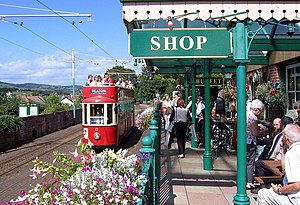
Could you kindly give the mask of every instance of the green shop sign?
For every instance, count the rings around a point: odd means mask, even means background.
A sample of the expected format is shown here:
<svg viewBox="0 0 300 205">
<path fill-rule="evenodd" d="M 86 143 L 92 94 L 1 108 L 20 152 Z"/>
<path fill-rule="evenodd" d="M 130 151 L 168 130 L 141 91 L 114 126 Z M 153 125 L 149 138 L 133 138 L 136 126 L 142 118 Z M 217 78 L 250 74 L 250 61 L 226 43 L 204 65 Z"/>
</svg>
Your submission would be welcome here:
<svg viewBox="0 0 300 205">
<path fill-rule="evenodd" d="M 143 58 L 145 59 L 150 58 L 154 59 L 155 58 L 227 58 L 230 53 L 232 53 L 232 42 L 231 33 L 224 29 L 220 28 L 210 28 L 208 29 L 175 29 L 171 30 L 167 29 L 138 29 L 130 33 L 129 40 L 129 53 L 136 58 Z"/>
</svg>

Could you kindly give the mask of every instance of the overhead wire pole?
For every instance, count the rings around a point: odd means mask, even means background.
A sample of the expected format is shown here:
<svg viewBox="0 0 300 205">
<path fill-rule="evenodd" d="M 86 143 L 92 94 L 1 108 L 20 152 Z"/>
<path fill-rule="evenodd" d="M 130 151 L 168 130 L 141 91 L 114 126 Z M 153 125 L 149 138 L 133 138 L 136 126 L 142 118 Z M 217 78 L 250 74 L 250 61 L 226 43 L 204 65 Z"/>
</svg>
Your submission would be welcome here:
<svg viewBox="0 0 300 205">
<path fill-rule="evenodd" d="M 74 48 L 72 50 L 72 94 L 73 110 L 73 117 L 75 121 L 76 118 L 76 109 L 75 102 L 76 104 L 75 91 L 75 63 Z"/>
</svg>

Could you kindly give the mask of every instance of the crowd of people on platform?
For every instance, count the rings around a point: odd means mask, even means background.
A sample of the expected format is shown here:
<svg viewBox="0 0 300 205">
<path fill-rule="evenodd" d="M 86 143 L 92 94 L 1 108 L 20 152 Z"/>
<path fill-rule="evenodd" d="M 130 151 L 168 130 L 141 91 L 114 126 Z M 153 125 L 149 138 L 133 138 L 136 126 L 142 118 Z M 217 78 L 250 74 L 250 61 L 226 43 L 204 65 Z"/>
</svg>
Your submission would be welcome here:
<svg viewBox="0 0 300 205">
<path fill-rule="evenodd" d="M 278 184 L 271 184 L 271 188 L 263 188 L 258 191 L 257 202 L 258 205 L 267 205 L 271 204 L 300 205 L 300 176 L 299 172 L 300 168 L 300 129 L 298 125 L 293 123 L 288 123 L 284 128 L 281 134 L 282 138 L 280 149 L 281 157 L 281 163 L 282 171 L 284 174 L 283 182 Z"/>
<path fill-rule="evenodd" d="M 167 93 L 162 99 L 162 108 L 164 126 L 167 134 L 167 145 L 169 150 L 173 142 L 174 138 L 177 138 L 178 150 L 178 158 L 184 158 L 185 154 L 185 143 L 186 133 L 188 129 L 192 126 L 192 97 L 189 95 L 187 105 L 183 98 L 182 94 L 180 92 L 174 91 L 172 101 Z M 203 97 L 200 96 L 196 98 L 195 108 L 196 114 L 195 119 L 196 117 L 196 128 L 197 130 L 195 134 L 198 142 L 200 146 L 204 146 L 205 139 L 204 132 L 205 122 L 204 118 L 205 114 L 205 106 L 203 101 Z"/>
<path fill-rule="evenodd" d="M 273 120 L 273 126 L 266 127 L 260 117 L 264 115 L 265 104 L 256 98 L 247 104 L 246 118 L 247 148 L 247 173 L 246 178 L 247 181 L 246 188 L 251 190 L 252 193 L 258 194 L 257 200 L 257 204 L 300 204 L 300 129 L 298 123 L 300 124 L 299 115 L 300 117 L 300 101 L 295 102 L 294 109 L 288 111 L 282 118 L 278 117 Z M 174 92 L 172 101 L 167 93 L 162 99 L 162 109 L 164 125 L 167 135 L 167 145 L 169 150 L 176 137 L 178 148 L 178 158 L 185 158 L 185 147 L 186 133 L 192 121 L 192 100 L 190 95 L 186 104 L 180 92 Z M 269 188 L 255 185 L 254 176 L 267 176 L 272 175 L 262 162 L 262 160 L 281 160 L 284 177 L 282 184 L 271 184 Z M 200 137 L 198 143 L 204 145 L 205 140 L 204 131 L 205 105 L 201 96 L 197 97 L 195 106 L 196 110 L 197 133 Z M 224 93 L 221 89 L 214 104 L 211 114 L 221 119 L 225 114 L 225 108 Z M 262 152 L 258 153 L 258 141 L 267 136 L 268 144 L 265 144 Z"/>
<path fill-rule="evenodd" d="M 295 102 L 293 110 L 289 110 L 283 117 L 273 119 L 273 133 L 265 126 L 261 124 L 260 118 L 264 111 L 264 104 L 260 100 L 256 99 L 249 103 L 247 111 L 247 181 L 246 188 L 251 189 L 251 193 L 258 194 L 256 203 L 260 205 L 271 204 L 300 204 L 300 130 L 299 125 L 300 101 Z M 263 160 L 273 160 L 281 162 L 281 168 L 284 175 L 283 182 L 279 184 L 270 184 L 268 188 L 265 184 L 255 186 L 254 181 L 255 183 L 254 177 L 272 176 L 273 174 L 263 162 Z M 257 150 L 258 144 L 258 139 L 268 135 L 270 134 L 269 143 L 263 144 L 264 150 L 258 154 Z"/>
<path fill-rule="evenodd" d="M 123 77 L 119 77 L 116 83 L 114 83 L 114 80 L 110 77 L 109 73 L 105 73 L 103 78 L 102 79 L 101 75 L 94 75 L 94 76 L 91 74 L 88 75 L 88 79 L 85 84 L 85 86 L 99 86 L 106 85 L 110 86 L 114 85 L 120 87 L 131 89 L 134 89 L 134 86 L 130 80 L 124 80 L 124 78 Z"/>
</svg>

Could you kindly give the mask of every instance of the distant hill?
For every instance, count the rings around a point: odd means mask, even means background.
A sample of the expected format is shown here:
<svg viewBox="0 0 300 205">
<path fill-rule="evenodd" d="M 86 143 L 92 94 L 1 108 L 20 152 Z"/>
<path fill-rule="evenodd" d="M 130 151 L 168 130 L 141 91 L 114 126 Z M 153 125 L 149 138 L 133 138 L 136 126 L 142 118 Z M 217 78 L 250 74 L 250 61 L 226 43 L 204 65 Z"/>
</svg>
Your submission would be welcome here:
<svg viewBox="0 0 300 205">
<path fill-rule="evenodd" d="M 0 81 L 0 89 L 6 88 L 7 89 L 17 90 L 24 91 L 39 91 L 58 92 L 67 92 L 71 93 L 73 89 L 72 85 L 68 86 L 53 85 L 41 84 L 29 83 L 19 84 L 15 84 L 3 82 Z M 83 86 L 75 85 L 75 92 L 81 91 L 83 88 Z"/>
</svg>

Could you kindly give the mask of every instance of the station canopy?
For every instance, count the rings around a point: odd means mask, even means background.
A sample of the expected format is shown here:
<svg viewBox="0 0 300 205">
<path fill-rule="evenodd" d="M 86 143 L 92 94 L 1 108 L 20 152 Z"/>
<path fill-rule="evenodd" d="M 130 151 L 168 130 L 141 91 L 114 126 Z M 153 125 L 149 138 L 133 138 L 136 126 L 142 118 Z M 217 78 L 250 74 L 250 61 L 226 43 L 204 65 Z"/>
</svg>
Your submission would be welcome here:
<svg viewBox="0 0 300 205">
<path fill-rule="evenodd" d="M 237 22 L 244 22 L 247 26 L 250 45 L 249 52 L 250 65 L 269 65 L 268 57 L 270 51 L 300 51 L 300 13 L 300 1 L 269 1 L 265 0 L 257 1 L 204 1 L 196 0 L 184 1 L 176 0 L 170 1 L 160 0 L 149 0 L 145 1 L 139 0 L 121 0 L 123 7 L 123 18 L 129 34 L 135 29 L 168 29 L 168 23 L 171 19 L 173 23 L 173 29 L 180 28 L 225 28 L 230 32 Z M 146 59 L 147 66 L 156 66 L 167 72 L 171 72 L 178 73 L 182 72 L 192 65 L 202 60 L 195 58 L 188 59 L 182 58 L 174 59 L 162 58 L 156 59 Z M 235 68 L 232 58 L 231 52 L 226 59 L 213 58 L 213 68 Z"/>
</svg>

